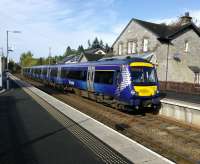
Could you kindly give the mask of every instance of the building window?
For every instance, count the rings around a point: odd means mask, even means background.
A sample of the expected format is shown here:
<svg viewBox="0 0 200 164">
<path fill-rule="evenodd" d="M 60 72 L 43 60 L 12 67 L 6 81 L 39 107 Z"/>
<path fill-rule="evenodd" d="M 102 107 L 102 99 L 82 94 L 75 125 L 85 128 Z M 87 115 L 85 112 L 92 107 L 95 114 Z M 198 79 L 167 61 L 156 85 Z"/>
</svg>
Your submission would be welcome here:
<svg viewBox="0 0 200 164">
<path fill-rule="evenodd" d="M 120 43 L 118 49 L 119 55 L 122 55 L 123 45 L 124 44 Z"/>
<path fill-rule="evenodd" d="M 131 54 L 132 52 L 132 42 L 128 42 L 128 54 Z"/>
<path fill-rule="evenodd" d="M 133 42 L 128 42 L 128 54 L 136 53 L 136 43 L 132 41 Z"/>
<path fill-rule="evenodd" d="M 145 38 L 143 41 L 143 52 L 147 52 L 148 50 L 148 46 L 149 40 Z"/>
<path fill-rule="evenodd" d="M 189 45 L 188 41 L 185 41 L 185 50 L 183 51 L 188 52 L 189 46 Z"/>
<path fill-rule="evenodd" d="M 132 45 L 132 53 L 136 53 L 136 42 L 133 42 Z"/>
</svg>

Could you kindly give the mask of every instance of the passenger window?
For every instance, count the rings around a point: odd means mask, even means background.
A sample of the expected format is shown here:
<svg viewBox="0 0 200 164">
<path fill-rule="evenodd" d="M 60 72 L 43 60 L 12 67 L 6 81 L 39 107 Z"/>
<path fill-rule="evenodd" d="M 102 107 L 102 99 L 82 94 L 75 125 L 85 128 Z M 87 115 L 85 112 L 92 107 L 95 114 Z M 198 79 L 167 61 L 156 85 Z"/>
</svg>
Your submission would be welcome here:
<svg viewBox="0 0 200 164">
<path fill-rule="evenodd" d="M 85 71 L 70 70 L 63 70 L 65 69 L 61 70 L 61 77 L 64 78 L 69 78 L 73 79 L 78 80 L 86 81 L 87 76 L 87 72 Z"/>
<path fill-rule="evenodd" d="M 109 85 L 113 84 L 113 79 L 114 71 L 95 71 L 95 75 L 94 82 L 96 83 L 109 84 Z"/>
<path fill-rule="evenodd" d="M 53 68 L 52 70 L 51 68 L 51 72 L 50 75 L 53 77 L 57 77 L 57 72 L 58 72 L 57 68 Z"/>
</svg>

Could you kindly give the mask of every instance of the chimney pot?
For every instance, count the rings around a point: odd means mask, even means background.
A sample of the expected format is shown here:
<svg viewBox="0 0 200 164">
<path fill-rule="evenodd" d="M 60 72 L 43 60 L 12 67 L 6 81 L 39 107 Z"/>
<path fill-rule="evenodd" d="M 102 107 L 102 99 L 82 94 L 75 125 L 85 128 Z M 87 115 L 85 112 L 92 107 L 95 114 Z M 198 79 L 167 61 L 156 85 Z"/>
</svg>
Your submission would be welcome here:
<svg viewBox="0 0 200 164">
<path fill-rule="evenodd" d="M 189 12 L 185 12 L 185 16 L 188 17 L 189 17 Z"/>
<path fill-rule="evenodd" d="M 189 12 L 185 12 L 185 15 L 181 17 L 180 16 L 180 21 L 181 25 L 184 25 L 192 22 L 192 17 L 190 17 Z"/>
</svg>

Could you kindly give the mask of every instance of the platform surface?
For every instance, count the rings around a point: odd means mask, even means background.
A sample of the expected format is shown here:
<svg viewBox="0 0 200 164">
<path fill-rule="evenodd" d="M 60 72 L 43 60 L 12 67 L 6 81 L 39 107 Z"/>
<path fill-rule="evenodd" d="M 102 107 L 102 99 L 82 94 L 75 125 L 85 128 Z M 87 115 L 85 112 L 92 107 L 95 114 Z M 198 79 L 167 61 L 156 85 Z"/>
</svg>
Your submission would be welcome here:
<svg viewBox="0 0 200 164">
<path fill-rule="evenodd" d="M 44 164 L 62 164 L 89 163 L 93 164 L 96 163 L 100 164 L 104 162 L 96 156 L 89 148 L 83 144 L 75 137 L 64 127 L 57 121 L 37 103 L 19 87 L 13 83 L 11 85 L 12 89 L 11 90 L 0 95 L 0 164 L 38 164 L 36 163 Z"/>
<path fill-rule="evenodd" d="M 180 101 L 185 102 L 189 104 L 191 103 L 194 104 L 198 104 L 199 106 L 200 102 L 200 95 L 194 94 L 184 93 L 180 93 L 172 91 L 162 91 L 161 94 L 161 98 L 163 99 L 167 99 Z"/>
</svg>

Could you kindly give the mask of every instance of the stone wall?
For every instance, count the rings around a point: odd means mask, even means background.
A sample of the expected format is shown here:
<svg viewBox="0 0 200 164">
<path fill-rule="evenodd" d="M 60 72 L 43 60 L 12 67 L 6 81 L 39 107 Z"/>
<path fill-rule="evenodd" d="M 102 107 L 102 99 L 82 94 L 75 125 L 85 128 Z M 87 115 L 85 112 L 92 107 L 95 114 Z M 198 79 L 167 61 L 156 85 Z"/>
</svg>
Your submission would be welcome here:
<svg viewBox="0 0 200 164">
<path fill-rule="evenodd" d="M 114 55 L 118 55 L 119 54 L 118 49 L 119 44 L 122 43 L 123 45 L 123 53 L 121 54 L 125 55 L 128 54 L 128 43 L 129 41 L 133 41 L 136 42 L 137 48 L 137 53 L 144 53 L 142 52 L 143 48 L 143 42 L 144 38 L 147 38 L 149 41 L 149 47 L 148 45 L 149 52 L 154 52 L 157 47 L 159 43 L 157 40 L 156 36 L 137 23 L 133 21 L 132 20 L 126 29 L 122 34 L 120 37 L 113 46 L 113 53 Z"/>
<path fill-rule="evenodd" d="M 194 83 L 194 76 L 195 78 L 194 72 L 188 67 L 191 66 L 200 66 L 200 46 L 199 48 L 200 42 L 200 38 L 193 30 L 189 30 L 176 38 L 172 40 L 171 44 L 169 45 L 168 66 L 168 70 L 167 81 L 182 82 Z M 167 44 L 163 44 L 160 48 L 159 52 L 155 53 L 161 55 L 157 55 L 158 59 L 159 66 L 158 68 L 159 76 L 161 81 L 165 81 L 166 79 L 167 78 L 162 76 L 162 75 L 164 71 L 166 76 L 167 55 Z M 189 45 L 189 47 L 188 52 L 185 52 L 185 42 L 188 41 Z"/>
<path fill-rule="evenodd" d="M 146 38 L 149 40 L 149 47 L 148 45 L 149 51 L 147 52 L 154 52 L 158 64 L 157 69 L 158 77 L 160 81 L 166 81 L 183 82 L 194 83 L 194 76 L 195 78 L 194 72 L 187 66 L 196 66 L 200 67 L 200 37 L 192 30 L 188 30 L 187 32 L 183 33 L 172 40 L 171 44 L 161 43 L 154 34 L 143 27 L 136 22 L 131 21 L 128 26 L 118 39 L 113 46 L 113 55 L 119 55 L 118 48 L 119 44 L 123 44 L 123 53 L 124 55 L 128 53 L 128 41 L 135 41 L 137 44 L 137 53 L 142 54 L 143 43 L 143 39 Z M 188 41 L 189 47 L 188 52 L 185 52 L 185 42 Z M 168 70 L 167 67 L 167 61 L 168 63 Z M 168 48 L 169 45 L 169 50 Z M 168 59 L 167 57 L 168 54 Z"/>
</svg>

